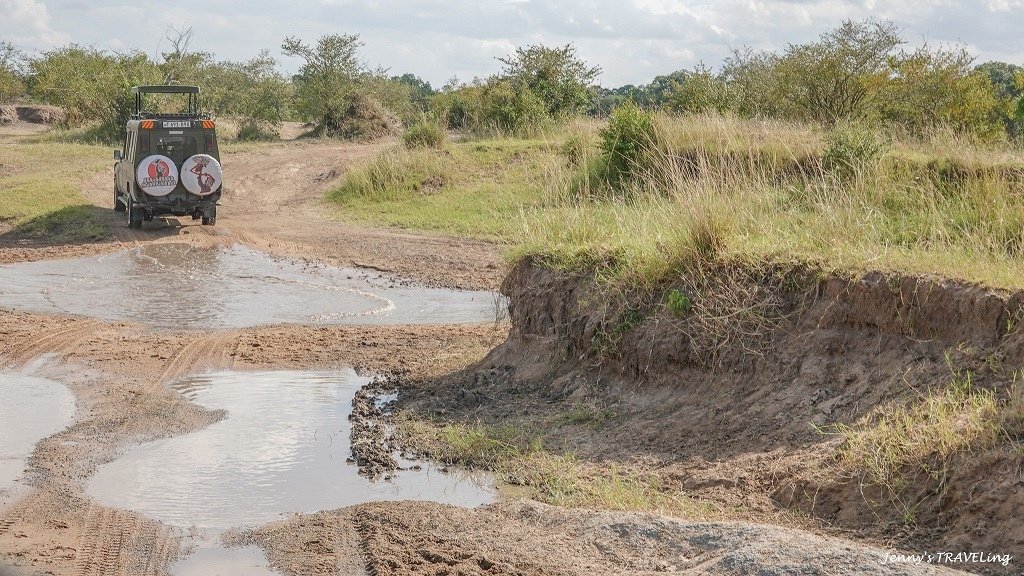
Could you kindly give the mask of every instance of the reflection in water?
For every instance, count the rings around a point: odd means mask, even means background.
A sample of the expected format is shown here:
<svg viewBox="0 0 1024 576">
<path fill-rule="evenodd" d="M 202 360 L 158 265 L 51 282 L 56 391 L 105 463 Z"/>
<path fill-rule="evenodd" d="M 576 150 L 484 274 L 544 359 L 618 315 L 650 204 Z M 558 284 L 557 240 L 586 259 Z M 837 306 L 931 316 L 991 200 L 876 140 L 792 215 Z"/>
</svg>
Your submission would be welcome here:
<svg viewBox="0 0 1024 576">
<path fill-rule="evenodd" d="M 319 323 L 404 324 L 485 322 L 494 319 L 496 302 L 504 303 L 491 292 L 458 291 L 410 286 L 400 281 L 362 270 L 330 267 L 276 258 L 240 245 L 229 248 L 196 247 L 185 244 L 151 244 L 133 250 L 97 257 L 0 265 L 0 305 L 34 311 L 79 314 L 115 321 L 138 321 L 161 327 L 234 328 L 277 323 Z"/>
<path fill-rule="evenodd" d="M 262 551 L 256 546 L 235 547 L 225 548 L 212 543 L 201 546 L 191 554 L 174 564 L 171 568 L 171 575 L 176 576 L 233 576 L 237 575 L 252 576 L 274 576 L 280 574 L 270 569 L 267 561 Z"/>
<path fill-rule="evenodd" d="M 73 420 L 75 409 L 75 400 L 70 391 L 63 385 L 47 379 L 11 374 L 0 374 L 0 491 L 9 488 L 23 473 L 25 460 L 32 452 L 36 443 L 40 440 L 66 428 Z"/>
<path fill-rule="evenodd" d="M 222 421 L 186 435 L 142 444 L 112 463 L 101 466 L 88 485 L 88 492 L 99 501 L 110 506 L 134 509 L 175 525 L 214 529 L 263 524 L 288 513 L 316 511 L 381 500 L 428 500 L 473 507 L 493 500 L 492 490 L 477 478 L 460 477 L 430 469 L 399 472 L 394 482 L 371 482 L 358 474 L 356 465 L 347 463 L 350 427 L 347 419 L 355 391 L 369 380 L 348 370 L 334 373 L 294 372 L 238 373 L 228 372 L 192 377 L 173 387 L 204 408 L 228 412 Z"/>
</svg>

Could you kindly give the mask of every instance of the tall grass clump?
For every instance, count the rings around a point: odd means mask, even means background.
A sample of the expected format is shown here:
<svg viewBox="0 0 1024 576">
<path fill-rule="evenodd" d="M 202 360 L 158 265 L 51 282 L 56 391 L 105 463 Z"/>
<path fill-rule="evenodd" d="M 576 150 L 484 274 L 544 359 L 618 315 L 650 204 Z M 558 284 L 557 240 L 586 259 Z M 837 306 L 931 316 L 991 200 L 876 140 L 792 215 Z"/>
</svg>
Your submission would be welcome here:
<svg viewBox="0 0 1024 576">
<path fill-rule="evenodd" d="M 402 141 L 406 147 L 411 149 L 416 148 L 434 148 L 438 149 L 443 148 L 446 141 L 446 136 L 445 131 L 439 123 L 426 118 L 423 118 L 407 128 L 403 135 Z"/>
<path fill-rule="evenodd" d="M 939 273 L 1000 286 L 1017 287 L 1024 272 L 1024 161 L 1012 145 L 977 142 L 938 129 L 924 138 L 881 132 L 852 123 L 825 130 L 799 123 L 703 115 L 674 117 L 658 114 L 647 117 L 625 106 L 603 131 L 597 152 L 584 163 L 568 164 L 569 175 L 551 180 L 558 189 L 545 193 L 552 205 L 522 214 L 524 252 L 550 253 L 553 265 L 573 266 L 586 262 L 612 262 L 613 276 L 627 276 L 647 282 L 680 269 L 673 263 L 686 260 L 693 249 L 727 258 L 805 260 L 830 268 L 895 270 L 914 273 Z M 710 250 L 693 227 L 700 221 L 716 230 L 714 237 L 725 239 Z M 609 176 L 617 164 L 618 181 Z"/>
<path fill-rule="evenodd" d="M 398 145 L 385 150 L 367 166 L 350 170 L 341 186 L 329 194 L 330 199 L 341 202 L 352 199 L 362 199 L 380 202 L 401 199 L 416 193 L 427 193 L 430 189 L 443 187 L 450 177 L 451 169 L 445 157 L 433 150 L 423 149 L 410 150 Z"/>
</svg>

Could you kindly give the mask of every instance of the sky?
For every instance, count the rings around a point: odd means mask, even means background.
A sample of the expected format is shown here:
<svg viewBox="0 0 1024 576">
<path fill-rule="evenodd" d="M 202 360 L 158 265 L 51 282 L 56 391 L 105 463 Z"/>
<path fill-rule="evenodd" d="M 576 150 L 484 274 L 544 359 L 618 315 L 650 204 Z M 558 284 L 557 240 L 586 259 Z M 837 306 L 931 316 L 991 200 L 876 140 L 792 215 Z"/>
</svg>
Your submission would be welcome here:
<svg viewBox="0 0 1024 576">
<path fill-rule="evenodd" d="M 811 40 L 847 19 L 878 18 L 898 23 L 910 45 L 962 43 L 980 62 L 994 59 L 1024 66 L 1024 0 L 910 0 L 887 2 L 880 0 L 732 0 L 710 1 L 670 0 L 379 0 L 303 0 L 254 2 L 250 0 L 191 0 L 119 2 L 115 0 L 0 0 L 0 38 L 29 53 L 73 42 L 113 51 L 140 50 L 155 56 L 169 44 L 163 37 L 170 27 L 193 29 L 192 49 L 213 52 L 218 59 L 244 60 L 268 48 L 286 72 L 295 72 L 299 62 L 282 56 L 279 49 L 285 36 L 296 36 L 310 43 L 327 33 L 356 33 L 365 44 L 360 54 L 369 66 L 388 68 L 392 74 L 412 72 L 438 87 L 454 76 L 464 81 L 497 73 L 502 65 L 496 60 L 527 44 L 574 45 L 585 60 L 601 67 L 600 85 L 646 84 L 655 76 L 703 63 L 716 69 L 733 46 L 772 50 Z"/>
</svg>

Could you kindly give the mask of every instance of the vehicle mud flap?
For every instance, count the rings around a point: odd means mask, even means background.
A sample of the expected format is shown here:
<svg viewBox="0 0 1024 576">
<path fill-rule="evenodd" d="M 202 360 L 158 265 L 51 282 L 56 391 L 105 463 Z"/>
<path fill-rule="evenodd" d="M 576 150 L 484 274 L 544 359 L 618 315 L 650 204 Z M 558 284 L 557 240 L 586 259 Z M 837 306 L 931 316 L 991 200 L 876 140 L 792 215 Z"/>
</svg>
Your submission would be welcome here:
<svg viewBox="0 0 1024 576">
<path fill-rule="evenodd" d="M 129 199 L 127 210 L 128 218 L 128 228 L 141 229 L 143 221 L 145 218 L 145 212 L 143 208 L 136 206 L 133 200 Z"/>
<path fill-rule="evenodd" d="M 217 208 L 216 205 L 212 205 L 203 209 L 202 224 L 205 225 L 215 225 L 216 221 Z"/>
<path fill-rule="evenodd" d="M 125 204 L 121 199 L 117 186 L 115 181 L 114 188 L 114 210 L 117 212 L 124 212 L 128 209 Z"/>
</svg>

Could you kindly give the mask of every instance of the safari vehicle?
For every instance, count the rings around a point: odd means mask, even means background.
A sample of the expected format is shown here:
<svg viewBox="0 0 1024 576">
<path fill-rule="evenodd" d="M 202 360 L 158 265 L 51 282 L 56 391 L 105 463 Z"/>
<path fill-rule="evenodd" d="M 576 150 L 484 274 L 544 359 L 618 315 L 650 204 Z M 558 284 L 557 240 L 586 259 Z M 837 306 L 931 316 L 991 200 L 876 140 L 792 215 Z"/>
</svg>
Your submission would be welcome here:
<svg viewBox="0 0 1024 576">
<path fill-rule="evenodd" d="M 215 225 L 218 204 L 222 191 L 222 176 L 215 125 L 208 115 L 200 114 L 198 104 L 199 88 L 194 86 L 134 86 L 135 104 L 134 113 L 127 123 L 123 150 L 114 150 L 114 210 L 127 213 L 129 228 L 141 228 L 143 221 L 148 221 L 161 214 L 188 215 L 206 225 Z M 146 94 L 177 94 L 187 96 L 187 107 L 179 113 L 150 112 L 143 110 L 144 98 Z"/>
</svg>

